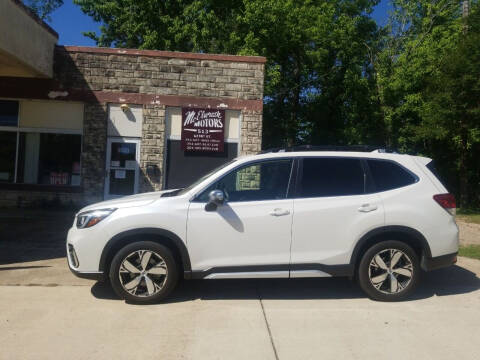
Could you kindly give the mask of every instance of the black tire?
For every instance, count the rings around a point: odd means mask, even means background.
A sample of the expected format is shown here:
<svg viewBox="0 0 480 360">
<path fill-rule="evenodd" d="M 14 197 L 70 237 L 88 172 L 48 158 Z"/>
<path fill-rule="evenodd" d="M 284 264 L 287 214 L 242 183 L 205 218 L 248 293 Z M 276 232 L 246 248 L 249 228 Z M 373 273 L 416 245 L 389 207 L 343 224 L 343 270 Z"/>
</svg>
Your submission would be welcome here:
<svg viewBox="0 0 480 360">
<path fill-rule="evenodd" d="M 400 241 L 390 240 L 375 244 L 366 251 L 361 260 L 358 269 L 358 281 L 361 288 L 371 299 L 381 301 L 398 301 L 403 300 L 410 296 L 420 281 L 421 271 L 418 256 L 410 246 Z M 397 260 L 393 269 L 388 262 L 390 256 L 390 261 L 394 255 Z M 404 254 L 399 256 L 398 251 Z M 411 277 L 406 276 L 410 273 Z M 375 257 L 379 254 L 379 258 Z"/>
<path fill-rule="evenodd" d="M 166 298 L 175 287 L 178 281 L 179 274 L 178 267 L 170 249 L 157 243 L 149 241 L 140 241 L 128 245 L 119 250 L 113 259 L 110 268 L 109 277 L 111 285 L 118 296 L 130 303 L 143 304 L 156 303 Z M 125 285 L 129 285 L 130 292 L 126 289 Z M 142 259 L 145 259 L 146 263 L 144 268 Z M 165 274 L 160 274 L 160 272 L 165 272 Z M 129 265 L 133 264 L 133 268 Z"/>
</svg>

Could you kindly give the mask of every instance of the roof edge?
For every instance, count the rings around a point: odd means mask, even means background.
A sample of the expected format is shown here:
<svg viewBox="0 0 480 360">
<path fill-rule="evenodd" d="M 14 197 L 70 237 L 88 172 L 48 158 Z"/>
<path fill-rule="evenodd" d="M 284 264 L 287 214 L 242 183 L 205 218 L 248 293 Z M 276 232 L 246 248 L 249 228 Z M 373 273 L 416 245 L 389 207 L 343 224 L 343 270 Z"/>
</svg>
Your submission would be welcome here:
<svg viewBox="0 0 480 360">
<path fill-rule="evenodd" d="M 93 47 L 85 46 L 69 46 L 57 45 L 58 48 L 62 48 L 68 52 L 76 52 L 98 54 L 122 55 L 156 57 L 171 58 L 194 59 L 206 60 L 227 61 L 237 62 L 256 63 L 264 64 L 267 60 L 266 57 L 258 56 L 231 55 L 221 54 L 194 53 L 186 52 L 151 50 L 130 49 L 120 48 Z"/>
<path fill-rule="evenodd" d="M 12 2 L 20 8 L 33 20 L 39 25 L 52 35 L 58 40 L 59 36 L 57 32 L 44 21 L 29 8 L 20 0 L 11 0 Z"/>
</svg>

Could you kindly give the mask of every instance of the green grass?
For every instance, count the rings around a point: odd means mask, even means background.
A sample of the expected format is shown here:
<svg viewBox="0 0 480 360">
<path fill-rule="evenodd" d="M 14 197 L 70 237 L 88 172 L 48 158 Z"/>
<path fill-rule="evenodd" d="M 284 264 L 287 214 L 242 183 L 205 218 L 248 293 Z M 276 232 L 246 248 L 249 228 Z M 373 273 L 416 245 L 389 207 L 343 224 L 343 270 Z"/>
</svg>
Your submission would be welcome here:
<svg viewBox="0 0 480 360">
<path fill-rule="evenodd" d="M 473 223 L 480 224 L 480 210 L 476 209 L 477 210 L 463 209 L 459 208 L 458 210 L 457 208 L 457 218 L 460 220 L 467 222 Z"/>
<path fill-rule="evenodd" d="M 458 255 L 461 256 L 467 257 L 480 260 L 480 245 L 468 245 L 464 246 L 460 246 Z"/>
</svg>

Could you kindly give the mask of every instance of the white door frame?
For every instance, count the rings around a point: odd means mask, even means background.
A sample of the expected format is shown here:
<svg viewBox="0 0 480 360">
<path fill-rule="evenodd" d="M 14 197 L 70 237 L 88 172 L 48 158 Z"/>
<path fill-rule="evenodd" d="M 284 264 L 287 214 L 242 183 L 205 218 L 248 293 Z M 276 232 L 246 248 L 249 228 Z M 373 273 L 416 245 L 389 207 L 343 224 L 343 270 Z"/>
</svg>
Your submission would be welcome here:
<svg viewBox="0 0 480 360">
<path fill-rule="evenodd" d="M 136 143 L 136 152 L 135 157 L 136 163 L 134 185 L 134 190 L 133 194 L 137 194 L 139 185 L 139 176 L 140 168 L 139 164 L 140 158 L 140 151 L 141 139 L 136 138 L 120 137 L 107 137 L 107 147 L 105 168 L 104 199 L 108 199 L 117 198 L 125 195 L 113 195 L 109 193 L 110 187 L 109 188 L 110 178 L 110 174 L 111 166 L 110 168 L 111 152 L 111 145 L 113 142 L 122 143 Z M 117 169 L 126 170 L 126 167 Z"/>
</svg>

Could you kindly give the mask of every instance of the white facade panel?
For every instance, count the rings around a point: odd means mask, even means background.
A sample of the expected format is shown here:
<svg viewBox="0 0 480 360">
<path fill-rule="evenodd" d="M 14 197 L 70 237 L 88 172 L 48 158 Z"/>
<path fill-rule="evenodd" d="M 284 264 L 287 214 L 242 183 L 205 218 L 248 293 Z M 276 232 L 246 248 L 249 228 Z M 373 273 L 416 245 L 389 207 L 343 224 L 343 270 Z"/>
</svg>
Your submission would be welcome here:
<svg viewBox="0 0 480 360">
<path fill-rule="evenodd" d="M 60 129 L 82 131 L 83 127 L 84 107 L 83 103 L 62 101 L 56 101 L 48 100 L 44 101 L 34 100 L 22 100 L 20 104 L 19 127 L 24 128 Z"/>
<path fill-rule="evenodd" d="M 128 108 L 122 110 L 121 104 L 109 104 L 108 125 L 108 136 L 127 137 L 136 137 L 140 138 L 142 135 L 142 131 L 143 109 L 141 105 L 136 105 L 128 104 Z"/>
</svg>

